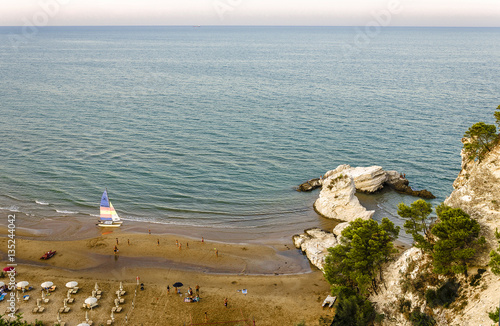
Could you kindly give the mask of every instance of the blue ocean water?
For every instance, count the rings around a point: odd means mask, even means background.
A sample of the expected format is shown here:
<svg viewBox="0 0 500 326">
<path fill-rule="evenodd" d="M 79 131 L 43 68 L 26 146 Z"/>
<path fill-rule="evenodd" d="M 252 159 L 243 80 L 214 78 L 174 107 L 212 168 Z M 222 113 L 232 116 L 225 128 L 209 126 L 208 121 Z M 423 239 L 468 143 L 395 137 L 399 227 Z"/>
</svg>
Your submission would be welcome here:
<svg viewBox="0 0 500 326">
<path fill-rule="evenodd" d="M 360 28 L 319 27 L 46 27 L 29 36 L 17 27 L 0 27 L 0 186 L 0 212 L 22 211 L 34 219 L 52 216 L 97 215 L 101 195 L 106 186 L 116 210 L 126 219 L 229 230 L 251 239 L 279 234 L 287 237 L 308 227 L 329 225 L 327 221 L 313 212 L 312 204 L 319 193 L 297 193 L 293 187 L 308 179 L 319 176 L 341 164 L 356 166 L 378 165 L 405 173 L 414 188 L 427 188 L 437 196 L 436 204 L 445 199 L 460 168 L 460 139 L 469 126 L 478 121 L 493 122 L 493 111 L 500 103 L 500 28 L 387 28 L 359 43 Z M 399 224 L 395 206 L 402 201 L 409 203 L 416 199 L 388 192 L 361 198 L 369 208 L 377 209 L 376 220 L 388 215 Z"/>
</svg>

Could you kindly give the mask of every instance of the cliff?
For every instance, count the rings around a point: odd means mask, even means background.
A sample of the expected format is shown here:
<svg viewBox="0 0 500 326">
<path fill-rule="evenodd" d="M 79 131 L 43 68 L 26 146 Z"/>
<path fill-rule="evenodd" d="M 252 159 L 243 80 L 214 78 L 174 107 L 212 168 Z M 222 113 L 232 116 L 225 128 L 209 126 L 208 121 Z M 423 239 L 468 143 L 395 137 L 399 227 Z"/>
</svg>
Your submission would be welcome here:
<svg viewBox="0 0 500 326">
<path fill-rule="evenodd" d="M 427 289 L 435 289 L 436 285 L 443 282 L 444 277 L 433 274 L 431 262 L 428 257 L 423 256 L 419 249 L 412 248 L 407 251 L 395 261 L 385 267 L 383 274 L 386 285 L 377 295 L 373 294 L 370 299 L 374 302 L 377 310 L 389 317 L 384 320 L 384 325 L 411 325 L 407 318 L 408 311 L 412 309 L 418 309 L 432 315 L 436 321 L 436 325 L 484 326 L 494 324 L 488 317 L 488 312 L 493 312 L 498 305 L 500 286 L 500 278 L 492 273 L 487 266 L 489 259 L 488 253 L 491 249 L 499 247 L 494 235 L 495 229 L 500 229 L 500 143 L 488 153 L 481 162 L 470 161 L 462 150 L 462 169 L 453 185 L 454 190 L 445 201 L 446 205 L 462 209 L 481 224 L 481 232 L 488 241 L 489 248 L 477 256 L 476 265 L 468 269 L 471 276 L 468 280 L 462 274 L 457 278 L 460 283 L 459 296 L 448 308 L 439 307 L 429 308 L 424 295 Z M 480 268 L 487 270 L 479 276 L 477 284 L 473 285 L 472 278 Z M 402 308 L 402 302 L 409 303 L 410 307 L 405 312 Z"/>
</svg>

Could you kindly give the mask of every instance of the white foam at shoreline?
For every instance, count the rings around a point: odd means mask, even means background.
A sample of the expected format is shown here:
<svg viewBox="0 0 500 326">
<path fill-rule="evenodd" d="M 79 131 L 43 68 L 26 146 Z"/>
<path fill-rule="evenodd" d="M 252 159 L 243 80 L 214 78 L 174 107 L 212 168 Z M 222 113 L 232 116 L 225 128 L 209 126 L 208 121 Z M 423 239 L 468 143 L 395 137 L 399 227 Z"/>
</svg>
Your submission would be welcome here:
<svg viewBox="0 0 500 326">
<path fill-rule="evenodd" d="M 46 206 L 50 204 L 47 202 L 36 200 L 35 201 L 36 203 L 40 205 Z"/>
<path fill-rule="evenodd" d="M 60 210 L 56 209 L 57 214 L 58 213 L 65 214 L 77 214 L 80 212 L 70 211 L 64 210 Z"/>
</svg>

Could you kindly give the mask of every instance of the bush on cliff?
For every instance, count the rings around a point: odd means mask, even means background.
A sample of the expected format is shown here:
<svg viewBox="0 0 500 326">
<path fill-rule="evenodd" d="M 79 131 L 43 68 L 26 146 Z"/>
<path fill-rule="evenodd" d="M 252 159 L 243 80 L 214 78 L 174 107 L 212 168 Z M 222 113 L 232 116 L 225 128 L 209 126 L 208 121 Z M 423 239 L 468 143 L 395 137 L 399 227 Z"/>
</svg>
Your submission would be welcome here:
<svg viewBox="0 0 500 326">
<path fill-rule="evenodd" d="M 496 127 L 493 125 L 487 124 L 483 122 L 478 122 L 473 125 L 465 132 L 464 137 L 469 139 L 464 144 L 464 148 L 465 152 L 470 160 L 476 160 L 481 161 L 486 153 L 489 152 L 496 142 L 497 140 Z"/>
<path fill-rule="evenodd" d="M 337 296 L 337 304 L 335 317 L 332 326 L 363 326 L 370 325 L 375 321 L 379 321 L 382 319 L 382 315 L 377 314 L 371 302 L 363 296 L 359 294 L 352 288 L 344 286 L 339 286 L 334 289 L 333 294 Z"/>
<path fill-rule="evenodd" d="M 433 249 L 433 259 L 434 271 L 439 274 L 457 274 L 462 273 L 468 276 L 467 269 L 468 265 L 474 258 L 478 249 L 484 247 L 485 241 L 484 237 L 479 237 L 480 227 L 479 223 L 473 219 L 460 208 L 452 208 L 445 205 L 440 205 L 436 210 L 439 221 L 431 229 L 432 234 L 438 238 Z"/>
</svg>

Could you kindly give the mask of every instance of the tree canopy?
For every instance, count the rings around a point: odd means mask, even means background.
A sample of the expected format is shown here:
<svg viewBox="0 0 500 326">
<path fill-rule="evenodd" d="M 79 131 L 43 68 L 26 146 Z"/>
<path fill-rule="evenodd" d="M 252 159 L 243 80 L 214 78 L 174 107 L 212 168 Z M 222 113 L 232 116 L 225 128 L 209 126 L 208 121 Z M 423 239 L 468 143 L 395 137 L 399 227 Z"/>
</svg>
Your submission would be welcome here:
<svg viewBox="0 0 500 326">
<path fill-rule="evenodd" d="M 451 208 L 442 204 L 437 211 L 439 221 L 432 227 L 431 231 L 438 239 L 434 246 L 433 257 L 434 271 L 439 274 L 457 274 L 462 273 L 467 276 L 467 269 L 468 265 L 474 257 L 477 251 L 485 242 L 484 237 L 479 238 L 480 226 L 476 220 L 471 219 L 469 215 L 459 208 Z"/>
<path fill-rule="evenodd" d="M 487 124 L 483 122 L 478 122 L 473 125 L 465 132 L 464 137 L 468 138 L 468 141 L 464 143 L 464 149 L 470 160 L 477 160 L 481 161 L 485 154 L 490 151 L 497 139 L 496 129 L 495 125 Z"/>
<path fill-rule="evenodd" d="M 412 235 L 414 242 L 414 246 L 425 251 L 432 251 L 431 235 L 429 226 L 433 220 L 429 220 L 429 216 L 432 211 L 432 205 L 424 200 L 420 198 L 409 206 L 403 203 L 399 203 L 397 214 L 406 219 L 404 226 L 405 232 Z"/>
<path fill-rule="evenodd" d="M 496 121 L 496 123 L 500 129 L 500 105 L 496 108 L 496 112 L 494 112 L 494 116 Z"/>
<path fill-rule="evenodd" d="M 399 233 L 399 227 L 395 227 L 393 223 L 385 217 L 380 224 L 371 219 L 367 220 L 357 219 L 342 231 L 342 243 L 332 248 L 329 248 L 329 253 L 326 258 L 324 269 L 325 277 L 330 284 L 334 286 L 349 286 L 356 289 L 361 293 L 366 293 L 371 288 L 376 290 L 377 284 L 377 272 L 381 273 L 381 269 L 382 263 L 386 262 L 395 251 L 392 243 L 397 237 Z"/>
</svg>

